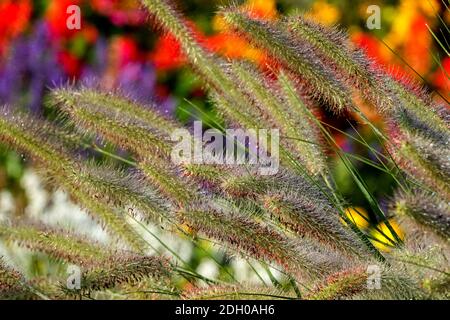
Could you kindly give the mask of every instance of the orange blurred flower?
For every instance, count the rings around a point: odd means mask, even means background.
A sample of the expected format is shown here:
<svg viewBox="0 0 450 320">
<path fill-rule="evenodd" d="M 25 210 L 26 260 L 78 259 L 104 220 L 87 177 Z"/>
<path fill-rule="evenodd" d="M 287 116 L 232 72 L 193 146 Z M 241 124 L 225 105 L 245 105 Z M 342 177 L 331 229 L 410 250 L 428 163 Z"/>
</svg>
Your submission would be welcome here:
<svg viewBox="0 0 450 320">
<path fill-rule="evenodd" d="M 118 26 L 129 25 L 138 25 L 143 23 L 146 19 L 146 15 L 144 11 L 140 10 L 140 6 L 138 0 L 93 0 L 89 3 L 94 9 L 104 15 L 109 17 L 112 23 Z"/>
<path fill-rule="evenodd" d="M 276 9 L 276 0 L 248 0 L 240 7 L 252 17 L 256 19 L 267 20 L 267 21 L 276 20 L 278 13 Z M 221 15 L 216 15 L 213 19 L 212 25 L 215 31 L 221 32 L 225 32 L 229 31 L 229 27 Z"/>
<path fill-rule="evenodd" d="M 45 13 L 45 18 L 49 25 L 52 36 L 56 39 L 61 40 L 70 40 L 77 36 L 81 35 L 86 42 L 90 43 L 94 43 L 98 36 L 98 30 L 93 26 L 84 22 L 82 18 L 82 23 L 80 31 L 76 29 L 72 30 L 67 27 L 67 19 L 69 18 L 69 14 L 67 12 L 67 8 L 72 5 L 81 5 L 82 0 L 60 0 L 56 1 L 50 1 Z"/>
<path fill-rule="evenodd" d="M 405 235 L 403 231 L 394 219 L 389 219 L 388 222 L 390 227 L 384 222 L 379 223 L 376 227 L 371 230 L 371 234 L 372 238 L 371 241 L 374 246 L 378 249 L 384 252 L 391 252 L 393 248 L 399 244 L 397 238 L 402 241 L 405 239 Z M 391 230 L 391 228 L 395 232 L 395 235 Z"/>
<path fill-rule="evenodd" d="M 154 51 L 150 55 L 150 59 L 158 70 L 165 71 L 181 67 L 185 62 L 185 58 L 182 52 L 181 47 L 179 43 L 173 35 L 167 34 L 160 37 L 156 43 Z"/>
<path fill-rule="evenodd" d="M 163 35 L 157 40 L 154 51 L 150 53 L 150 59 L 157 69 L 162 71 L 166 71 L 178 68 L 182 66 L 186 62 L 186 58 L 178 41 L 173 35 L 169 34 Z M 200 43 L 206 48 L 208 48 L 208 43 L 207 39 L 192 21 L 186 21 L 186 24 L 192 33 L 195 39 Z"/>
<path fill-rule="evenodd" d="M 355 225 L 358 229 L 363 229 L 361 230 L 367 229 L 370 225 L 370 220 L 369 216 L 367 212 L 364 208 L 360 207 L 349 207 L 345 209 L 345 214 L 349 221 Z M 340 218 L 341 222 L 345 225 L 347 225 L 347 222 L 342 218 Z"/>
<path fill-rule="evenodd" d="M 431 65 L 431 57 L 429 53 L 432 49 L 432 36 L 427 27 L 427 23 L 431 25 L 436 18 L 437 14 L 434 10 L 439 7 L 439 1 L 435 0 L 424 1 L 408 0 L 401 0 L 395 18 L 392 22 L 391 31 L 385 36 L 384 40 L 392 49 L 398 53 L 420 74 L 426 75 L 430 69 Z M 403 65 L 393 54 L 389 54 L 389 58 L 387 63 L 394 63 L 404 67 L 405 73 L 415 77 L 414 73 Z"/>
</svg>

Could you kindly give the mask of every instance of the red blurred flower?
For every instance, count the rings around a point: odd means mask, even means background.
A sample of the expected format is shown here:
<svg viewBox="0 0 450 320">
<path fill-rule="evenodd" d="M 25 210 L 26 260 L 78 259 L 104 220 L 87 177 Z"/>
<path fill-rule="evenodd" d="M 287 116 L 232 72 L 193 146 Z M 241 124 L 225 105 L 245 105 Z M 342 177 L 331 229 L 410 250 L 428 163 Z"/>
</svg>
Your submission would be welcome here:
<svg viewBox="0 0 450 320">
<path fill-rule="evenodd" d="M 448 57 L 447 57 L 441 62 L 442 68 L 440 68 L 434 73 L 433 77 L 434 81 L 433 82 L 436 87 L 442 90 L 448 94 L 446 95 L 450 95 L 450 79 L 449 81 L 450 73 L 450 58 Z"/>
<path fill-rule="evenodd" d="M 0 55 L 5 51 L 10 40 L 15 37 L 22 33 L 28 24 L 32 11 L 32 6 L 30 0 L 18 0 L 14 1 L 6 0 L 0 0 Z"/>
</svg>

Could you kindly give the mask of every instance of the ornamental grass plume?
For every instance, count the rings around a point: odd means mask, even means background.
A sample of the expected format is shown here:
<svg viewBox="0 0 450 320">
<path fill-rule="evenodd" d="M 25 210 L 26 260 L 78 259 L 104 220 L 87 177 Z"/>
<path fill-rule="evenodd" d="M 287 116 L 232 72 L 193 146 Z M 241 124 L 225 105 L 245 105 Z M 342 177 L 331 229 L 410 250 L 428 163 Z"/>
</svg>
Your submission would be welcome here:
<svg viewBox="0 0 450 320">
<path fill-rule="evenodd" d="M 142 5 L 151 14 L 153 22 L 177 41 L 190 65 L 198 76 L 220 117 L 208 124 L 225 136 L 225 126 L 243 130 L 279 129 L 280 168 L 274 175 L 263 175 L 259 170 L 262 165 L 172 162 L 171 156 L 175 145 L 171 134 L 182 128 L 188 141 L 195 142 L 195 135 L 180 124 L 158 113 L 158 106 L 147 106 L 119 91 L 108 92 L 92 87 L 67 86 L 53 89 L 47 100 L 47 107 L 57 112 L 56 120 L 43 120 L 3 107 L 0 118 L 0 141 L 28 157 L 50 184 L 67 192 L 110 235 L 110 241 L 101 244 L 79 235 L 79 231 L 54 228 L 25 219 L 0 224 L 0 241 L 5 245 L 41 253 L 59 266 L 80 266 L 80 287 L 71 290 L 61 274 L 53 274 L 45 281 L 21 275 L 5 265 L 0 264 L 0 297 L 42 299 L 97 298 L 254 299 L 443 299 L 448 281 L 444 261 L 448 261 L 449 137 L 448 116 L 433 103 L 429 95 L 412 83 L 390 77 L 360 51 L 352 47 L 346 35 L 337 29 L 325 27 L 298 15 L 264 21 L 233 6 L 221 9 L 221 14 L 231 27 L 275 62 L 263 71 L 258 66 L 217 56 L 207 50 L 177 10 L 165 0 L 142 0 Z M 345 109 L 361 113 L 352 98 L 355 93 L 367 99 L 386 120 L 388 129 L 385 134 L 363 119 L 386 146 L 386 152 L 375 152 L 384 160 L 376 164 L 398 181 L 399 190 L 386 212 L 372 194 L 356 168 L 333 138 L 329 129 L 316 114 L 321 106 L 340 114 Z M 221 248 L 227 259 L 243 259 L 264 283 L 255 265 L 262 266 L 274 286 L 238 282 L 229 270 L 212 257 L 229 277 L 208 278 L 194 271 L 184 259 L 153 232 L 151 227 L 158 227 L 173 238 L 183 239 L 197 246 L 200 241 Z M 343 196 L 333 179 L 327 157 L 335 152 L 370 205 L 376 219 L 376 225 L 356 223 L 346 208 L 353 207 Z M 442 254 L 432 261 L 422 257 L 436 256 L 430 246 L 410 245 L 411 229 L 399 230 L 395 220 L 405 214 L 442 240 L 432 244 Z M 380 291 L 367 286 L 372 270 L 379 270 Z M 162 252 L 147 240 L 154 237 L 169 253 Z M 376 243 L 377 238 L 388 240 L 388 251 Z M 114 164 L 98 159 L 115 159 Z M 252 151 L 244 146 L 247 155 Z"/>
<path fill-rule="evenodd" d="M 75 290 L 68 290 L 65 286 L 65 284 L 61 284 L 61 291 L 69 295 L 89 295 L 94 291 L 101 291 L 114 288 L 114 287 L 126 284 L 129 285 L 137 284 L 144 280 L 150 278 L 156 280 L 170 276 L 171 269 L 168 262 L 158 257 L 144 256 L 136 256 L 124 254 L 117 256 L 111 256 L 107 263 L 84 270 L 81 276 L 83 280 L 80 285 L 80 288 Z"/>
<path fill-rule="evenodd" d="M 258 287 L 243 284 L 239 286 L 228 285 L 224 285 L 211 286 L 207 288 L 195 288 L 184 293 L 182 298 L 186 300 L 243 300 L 294 300 L 296 297 L 294 292 L 287 292 L 271 287 L 266 287 L 262 286 Z"/>
<path fill-rule="evenodd" d="M 34 299 L 39 297 L 33 293 L 24 283 L 24 277 L 20 273 L 5 265 L 5 263 L 0 259 L 0 297 L 3 299 L 13 300 Z"/>
<path fill-rule="evenodd" d="M 316 57 L 315 52 L 311 51 L 309 47 L 297 43 L 291 38 L 290 34 L 268 22 L 252 18 L 238 8 L 226 8 L 222 13 L 226 21 L 236 28 L 236 31 L 244 36 L 257 47 L 267 51 L 272 56 L 283 64 L 291 71 L 303 79 L 305 89 L 309 95 L 315 96 L 336 109 L 333 110 L 340 111 L 352 103 L 349 99 L 344 87 L 322 64 Z"/>
<path fill-rule="evenodd" d="M 435 195 L 422 191 L 417 191 L 410 193 L 398 193 L 392 204 L 392 210 L 400 216 L 408 216 L 415 220 L 419 224 L 425 228 L 428 229 L 447 240 L 450 238 L 450 207 L 447 202 Z"/>
</svg>

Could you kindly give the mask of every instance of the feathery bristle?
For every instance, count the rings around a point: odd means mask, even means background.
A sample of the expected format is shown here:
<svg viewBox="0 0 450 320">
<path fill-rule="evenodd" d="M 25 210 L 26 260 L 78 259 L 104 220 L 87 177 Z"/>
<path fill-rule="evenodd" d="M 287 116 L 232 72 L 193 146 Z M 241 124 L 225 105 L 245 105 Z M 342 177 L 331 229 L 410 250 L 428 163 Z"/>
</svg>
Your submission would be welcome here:
<svg viewBox="0 0 450 320">
<path fill-rule="evenodd" d="M 75 185 L 64 184 L 62 181 L 61 185 L 82 208 L 86 208 L 96 222 L 97 222 L 104 228 L 105 228 L 112 237 L 118 240 L 125 240 L 126 244 L 133 250 L 140 252 L 145 252 L 148 247 L 140 234 L 131 226 L 127 220 L 126 212 L 120 209 L 112 208 L 107 204 L 101 201 L 102 197 L 95 194 L 86 194 L 85 190 L 77 188 Z"/>
<path fill-rule="evenodd" d="M 302 176 L 290 170 L 281 168 L 276 175 L 266 176 L 258 174 L 257 168 L 244 168 L 236 167 L 229 169 L 223 177 L 220 189 L 227 195 L 234 198 L 255 199 L 259 199 L 275 190 L 281 192 L 297 194 L 301 197 L 313 199 L 319 203 L 326 203 L 330 208 L 332 205 L 320 189 L 320 185 L 314 185 L 306 176 Z"/>
<path fill-rule="evenodd" d="M 174 8 L 165 1 L 161 0 L 141 0 L 141 2 L 146 9 L 152 14 L 164 29 L 172 34 L 179 42 L 183 51 L 194 66 L 206 79 L 219 79 L 221 74 L 217 72 L 217 64 L 213 57 L 202 48 L 197 41 L 196 37 L 180 15 Z M 220 82 L 215 84 L 213 80 L 213 86 L 221 87 Z"/>
<path fill-rule="evenodd" d="M 112 113 L 109 107 L 103 104 L 110 101 L 101 95 L 105 101 L 100 104 L 92 103 L 88 100 L 78 101 L 79 92 L 64 94 L 61 102 L 57 95 L 54 99 L 61 109 L 69 114 L 77 126 L 94 134 L 98 134 L 113 143 L 132 152 L 139 161 L 138 166 L 142 171 L 163 195 L 168 197 L 178 203 L 186 201 L 193 195 L 189 186 L 175 173 L 176 167 L 169 165 L 170 155 L 174 145 L 166 133 L 162 135 L 142 122 L 137 116 L 143 112 L 135 111 L 138 106 L 132 106 L 127 110 L 125 98 L 119 98 L 119 106 Z M 61 96 L 61 91 L 56 93 Z M 158 119 L 159 123 L 164 120 Z"/>
<path fill-rule="evenodd" d="M 164 161 L 159 159 L 151 159 L 153 160 L 148 160 L 139 164 L 139 166 L 149 182 L 156 187 L 163 196 L 177 206 L 183 206 L 198 197 L 197 187 L 179 176 L 179 174 Z"/>
<path fill-rule="evenodd" d="M 283 98 L 279 91 L 275 83 L 271 83 L 251 65 L 240 63 L 232 63 L 231 68 L 233 73 L 237 78 L 240 87 L 251 99 L 262 115 L 258 117 L 264 119 L 261 123 L 268 128 L 274 128 L 279 130 L 282 137 L 281 142 L 289 152 L 303 164 L 307 167 L 308 171 L 313 175 L 315 175 L 326 167 L 322 166 L 319 170 L 321 155 L 317 158 L 311 157 L 310 146 L 316 143 L 315 137 L 310 134 L 311 130 L 301 130 L 302 127 L 311 126 L 311 121 L 308 121 L 302 125 L 301 121 L 295 120 L 294 115 L 290 109 L 286 108 L 287 103 Z M 292 102 L 292 94 L 295 95 L 295 88 L 290 97 Z M 316 147 L 315 151 L 319 151 Z"/>
<path fill-rule="evenodd" d="M 11 244 L 41 253 L 51 266 L 58 266 L 47 280 L 26 278 L 0 262 L 0 297 L 33 299 L 110 298 L 275 299 L 301 298 L 305 287 L 306 299 L 401 299 L 446 297 L 448 268 L 450 153 L 449 111 L 444 108 L 439 109 L 425 90 L 407 79 L 393 76 L 351 44 L 347 35 L 336 28 L 328 28 L 301 16 L 265 22 L 236 4 L 220 12 L 228 29 L 261 53 L 270 63 L 264 67 L 242 61 L 228 60 L 209 51 L 194 29 L 166 0 L 140 0 L 143 6 L 178 44 L 183 55 L 203 83 L 207 94 L 218 111 L 220 120 L 206 115 L 210 125 L 219 129 L 213 141 L 229 142 L 228 131 L 221 122 L 245 135 L 245 143 L 238 137 L 233 138 L 232 146 L 244 152 L 241 165 L 215 162 L 205 154 L 209 142 L 195 140 L 197 131 L 192 134 L 184 127 L 156 112 L 154 106 L 140 103 L 118 90 L 102 91 L 101 87 L 66 86 L 52 90 L 47 101 L 49 107 L 56 107 L 58 117 L 51 123 L 2 109 L 0 120 L 0 141 L 26 154 L 36 162 L 38 172 L 68 193 L 73 200 L 107 231 L 112 241 L 102 245 L 71 232 L 26 221 L 0 226 L 0 239 L 7 247 Z M 383 256 L 369 243 L 375 228 L 359 230 L 355 224 L 342 225 L 343 196 L 333 182 L 326 156 L 327 142 L 334 143 L 316 111 L 320 105 L 338 113 L 348 109 L 361 117 L 386 143 L 388 151 L 410 177 L 402 176 L 401 190 L 409 190 L 419 182 L 433 191 L 399 192 L 390 207 L 394 213 L 409 215 L 400 220 L 413 224 L 420 231 L 407 236 L 403 245 Z M 263 266 L 275 287 L 259 287 L 236 282 L 226 283 L 222 270 L 215 276 L 206 277 L 196 272 L 193 265 L 151 230 L 160 227 L 185 240 L 191 240 L 209 255 L 213 253 L 197 240 L 225 248 L 224 260 L 236 255 L 243 257 L 264 284 L 257 267 Z M 353 94 L 374 105 L 389 123 L 388 139 L 353 105 Z M 175 163 L 176 142 L 173 136 L 181 129 L 188 140 L 202 151 L 201 161 L 195 153 L 194 163 Z M 76 264 L 82 269 L 80 289 L 71 290 L 59 273 L 66 264 Z M 189 268 L 177 267 L 162 256 L 148 256 L 149 249 L 160 250 L 147 241 L 145 231 Z M 261 150 L 279 156 L 281 168 L 272 175 L 261 174 Z M 381 289 L 371 290 L 367 285 L 371 262 L 378 267 Z M 372 207 L 381 213 L 378 204 L 352 167 L 346 166 L 352 173 Z M 398 181 L 390 163 L 381 162 L 380 167 Z M 128 152 L 132 160 L 107 151 L 110 147 Z M 213 256 L 213 260 L 233 279 L 235 274 Z M 106 156 L 121 162 L 121 167 L 102 163 Z M 92 153 L 79 153 L 81 147 L 96 152 L 95 161 L 87 159 Z M 269 134 L 269 142 L 261 140 L 261 129 Z M 214 153 L 230 154 L 229 148 Z M 258 161 L 254 161 L 253 152 L 258 152 Z M 275 268 L 282 276 L 270 273 Z"/>
<path fill-rule="evenodd" d="M 406 129 L 419 132 L 438 143 L 444 142 L 447 146 L 450 137 L 448 127 L 438 115 L 430 97 L 425 91 L 412 82 L 408 85 L 399 82 L 377 69 L 376 64 L 372 61 L 361 51 L 352 47 L 344 34 L 339 30 L 322 26 L 299 15 L 288 19 L 287 27 L 299 37 L 318 49 L 325 59 L 324 64 L 336 64 L 340 69 L 339 73 L 344 73 L 344 77 L 347 76 L 349 84 L 358 87 L 364 94 L 380 111 L 388 113 L 390 117 Z"/>
<path fill-rule="evenodd" d="M 390 122 L 394 125 L 398 127 L 407 134 L 418 135 L 422 136 L 423 138 L 431 140 L 434 143 L 446 148 L 450 145 L 450 131 L 440 128 L 434 124 L 437 122 L 433 120 L 428 120 L 419 113 L 412 110 L 407 107 L 397 107 L 391 114 Z M 440 116 L 435 115 L 440 119 Z"/>
<path fill-rule="evenodd" d="M 219 166 L 199 164 L 183 164 L 181 169 L 183 173 L 183 175 L 192 179 L 205 188 L 217 188 L 228 174 L 227 175 L 227 170 L 225 170 Z"/>
<path fill-rule="evenodd" d="M 224 95 L 219 91 L 211 90 L 209 93 L 210 100 L 216 105 L 220 114 L 234 125 L 237 127 L 248 128 L 260 128 L 261 126 L 259 121 L 258 121 L 261 117 L 253 111 L 253 109 L 248 107 L 251 103 L 247 103 L 247 108 L 240 108 L 248 100 L 244 95 L 244 100 L 237 102 L 232 98 L 228 97 Z"/>
<path fill-rule="evenodd" d="M 76 162 L 69 156 L 69 152 L 53 138 L 49 138 L 41 133 L 42 129 L 35 124 L 38 123 L 24 116 L 14 116 L 8 115 L 0 118 L 0 138 L 12 143 L 12 147 L 21 149 L 32 157 L 37 159 L 40 165 L 39 169 L 51 178 L 74 198 L 91 213 L 95 220 L 125 237 L 132 245 L 135 249 L 142 250 L 145 246 L 138 235 L 132 229 L 126 220 L 126 213 L 123 207 L 119 207 L 111 208 L 111 198 L 115 198 L 114 190 L 109 190 L 113 193 L 105 196 L 101 195 L 97 189 L 98 185 L 94 185 L 97 180 L 90 180 L 93 175 L 83 174 L 86 167 L 83 162 Z M 49 123 L 41 122 L 41 126 L 48 126 L 45 131 L 47 133 L 51 131 Z M 27 126 L 24 124 L 31 124 Z"/>
<path fill-rule="evenodd" d="M 377 275 L 379 283 L 379 287 L 370 287 L 375 284 L 369 284 L 369 277 L 374 275 L 374 273 L 369 273 L 369 268 L 362 266 L 336 273 L 330 276 L 322 283 L 317 286 L 306 298 L 313 300 L 329 300 L 352 299 L 383 299 L 385 300 L 398 299 L 402 300 L 407 299 L 411 299 L 415 297 L 423 297 L 422 293 L 415 283 L 408 278 L 404 276 L 401 272 L 389 267 L 376 265 L 370 265 L 375 267 L 380 271 Z"/>
<path fill-rule="evenodd" d="M 431 104 L 431 100 L 425 92 L 421 91 L 418 93 L 413 92 L 397 81 L 385 77 L 384 85 L 388 96 L 392 96 L 395 104 L 387 111 L 392 121 L 404 130 L 414 134 L 418 134 L 448 148 L 450 141 L 450 132 L 448 119 L 443 118 L 437 106 Z"/>
</svg>

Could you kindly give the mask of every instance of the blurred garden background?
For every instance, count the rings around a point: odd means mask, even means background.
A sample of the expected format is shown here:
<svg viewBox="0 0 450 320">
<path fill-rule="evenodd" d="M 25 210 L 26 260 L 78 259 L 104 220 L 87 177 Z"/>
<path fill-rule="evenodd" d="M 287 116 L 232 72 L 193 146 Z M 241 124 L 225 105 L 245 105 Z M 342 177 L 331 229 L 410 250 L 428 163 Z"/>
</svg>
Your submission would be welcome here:
<svg viewBox="0 0 450 320">
<path fill-rule="evenodd" d="M 135 0 L 34 0 L 0 0 L 0 105 L 7 104 L 44 117 L 53 117 L 45 105 L 45 96 L 50 88 L 69 83 L 81 83 L 113 90 L 118 88 L 134 98 L 146 103 L 156 101 L 162 112 L 188 125 L 195 118 L 215 117 L 214 108 L 209 102 L 200 83 L 185 61 L 178 44 L 174 38 L 153 27 L 146 14 Z M 450 17 L 447 0 L 371 0 L 367 1 L 301 0 L 246 0 L 241 3 L 251 13 L 263 19 L 276 19 L 278 15 L 298 10 L 326 25 L 340 24 L 350 34 L 353 42 L 366 50 L 369 56 L 377 61 L 397 78 L 407 75 L 418 80 L 435 93 L 435 98 L 444 101 L 450 99 L 450 59 L 444 48 L 449 48 L 447 34 Z M 0 219 L 25 216 L 40 219 L 53 224 L 77 225 L 88 234 L 105 241 L 106 235 L 60 191 L 51 190 L 34 172 L 28 160 L 21 155 L 0 146 Z M 189 19 L 190 24 L 207 49 L 231 58 L 249 59 L 264 68 L 271 64 L 267 57 L 230 31 L 222 19 L 215 15 L 217 7 L 229 3 L 225 0 L 174 0 Z M 378 161 L 368 148 L 355 143 L 349 136 L 361 136 L 374 150 L 381 150 L 382 146 L 369 128 L 359 125 L 356 116 L 345 114 L 338 116 L 323 111 L 321 118 L 334 127 L 335 138 L 343 150 L 355 155 L 355 164 L 374 196 L 382 203 L 386 203 L 395 188 L 391 176 L 357 159 L 361 158 Z M 158 238 L 156 246 L 169 246 L 201 274 L 212 278 L 227 268 L 218 269 L 212 258 L 233 270 L 239 267 L 225 256 L 206 244 L 195 246 L 187 242 L 171 243 L 171 239 Z M 334 175 L 340 190 L 352 208 L 365 212 L 373 224 L 377 224 L 365 199 L 341 163 L 330 154 L 330 162 L 334 164 Z M 51 265 L 39 256 L 9 254 L 15 258 L 29 260 L 29 272 L 45 275 Z M 66 25 L 68 5 L 81 6 L 81 30 L 69 30 Z M 366 10 L 371 4 L 381 7 L 381 29 L 368 30 L 365 23 L 370 14 Z M 361 105 L 367 117 L 382 128 L 382 119 L 368 106 Z M 360 228 L 370 228 L 369 222 L 361 221 Z M 242 268 L 237 276 L 245 279 L 246 275 Z"/>
</svg>

